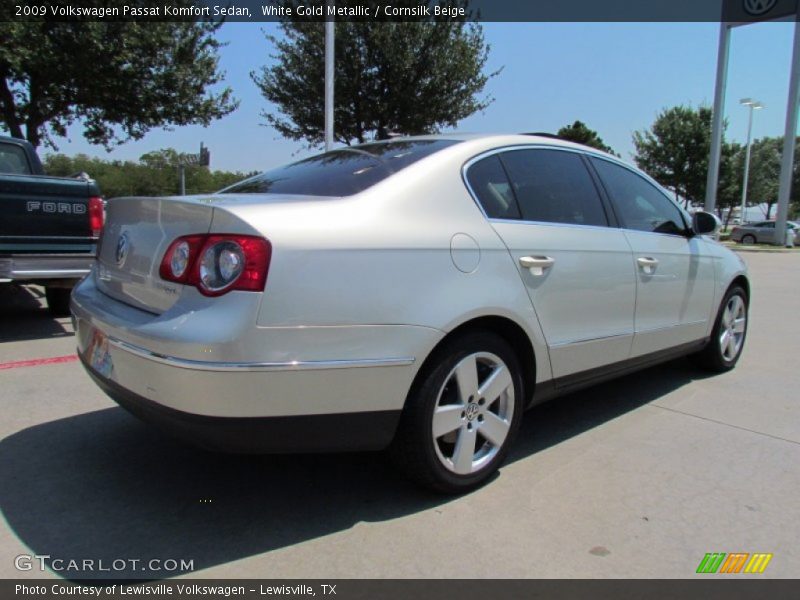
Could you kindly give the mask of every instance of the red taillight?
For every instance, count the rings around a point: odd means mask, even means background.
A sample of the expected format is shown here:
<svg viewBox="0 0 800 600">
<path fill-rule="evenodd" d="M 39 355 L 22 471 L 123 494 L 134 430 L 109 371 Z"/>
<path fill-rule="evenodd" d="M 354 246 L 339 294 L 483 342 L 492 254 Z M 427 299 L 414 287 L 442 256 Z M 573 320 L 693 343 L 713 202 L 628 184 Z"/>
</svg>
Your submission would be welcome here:
<svg viewBox="0 0 800 600">
<path fill-rule="evenodd" d="M 99 237 L 104 225 L 105 217 L 105 212 L 103 199 L 100 197 L 90 197 L 89 200 L 88 208 L 90 227 L 93 237 Z"/>
<path fill-rule="evenodd" d="M 207 236 L 203 235 L 191 235 L 178 238 L 171 243 L 163 257 L 160 266 L 159 273 L 162 279 L 179 283 L 190 283 L 192 269 L 199 250 L 203 245 Z"/>
<path fill-rule="evenodd" d="M 195 286 L 203 294 L 209 296 L 218 296 L 232 290 L 255 291 L 264 291 L 271 257 L 271 246 L 268 240 L 260 237 L 228 234 L 182 236 L 171 243 L 161 262 L 159 272 L 162 279 Z"/>
</svg>

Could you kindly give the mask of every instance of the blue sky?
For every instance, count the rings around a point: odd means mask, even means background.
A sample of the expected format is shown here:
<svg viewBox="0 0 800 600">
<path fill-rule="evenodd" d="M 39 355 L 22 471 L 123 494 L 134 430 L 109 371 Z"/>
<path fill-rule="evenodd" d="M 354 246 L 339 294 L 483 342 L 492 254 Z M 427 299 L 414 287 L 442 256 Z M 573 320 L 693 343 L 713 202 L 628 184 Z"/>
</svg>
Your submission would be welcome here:
<svg viewBox="0 0 800 600">
<path fill-rule="evenodd" d="M 713 100 L 719 25 L 715 23 L 485 23 L 484 34 L 491 47 L 488 70 L 504 67 L 502 73 L 490 81 L 485 91 L 496 99 L 483 113 L 474 115 L 459 123 L 459 132 L 501 132 L 552 131 L 579 118 L 596 130 L 607 143 L 629 160 L 633 151 L 631 132 L 649 127 L 660 109 L 678 104 L 712 104 Z M 261 110 L 276 110 L 263 99 L 248 74 L 269 61 L 272 50 L 261 31 L 279 32 L 275 23 L 228 23 L 221 28 L 219 38 L 229 44 L 221 52 L 221 66 L 241 105 L 237 111 L 207 127 L 189 126 L 168 131 L 152 130 L 143 139 L 116 147 L 111 153 L 85 142 L 78 127 L 71 128 L 69 139 L 58 139 L 59 151 L 69 154 L 80 152 L 112 159 L 135 159 L 149 151 L 170 146 L 185 152 L 196 152 L 202 140 L 212 151 L 212 169 L 239 170 L 264 170 L 309 154 L 302 144 L 282 139 L 276 131 L 263 125 Z M 756 114 L 753 137 L 783 135 L 793 34 L 792 23 L 762 23 L 733 30 L 726 111 L 728 139 L 745 141 L 747 110 L 739 105 L 739 99 L 748 96 L 761 100 L 767 107 Z"/>
</svg>

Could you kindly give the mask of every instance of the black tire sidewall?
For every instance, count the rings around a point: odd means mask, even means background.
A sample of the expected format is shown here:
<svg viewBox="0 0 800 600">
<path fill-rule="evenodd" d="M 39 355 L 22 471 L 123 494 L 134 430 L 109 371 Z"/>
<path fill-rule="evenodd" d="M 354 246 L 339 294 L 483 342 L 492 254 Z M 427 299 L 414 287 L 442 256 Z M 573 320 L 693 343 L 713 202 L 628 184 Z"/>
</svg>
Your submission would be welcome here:
<svg viewBox="0 0 800 600">
<path fill-rule="evenodd" d="M 426 462 L 440 487 L 447 491 L 461 491 L 477 486 L 489 479 L 493 473 L 506 458 L 520 425 L 525 404 L 524 399 L 524 386 L 520 364 L 515 352 L 503 338 L 491 333 L 479 333 L 475 332 L 456 339 L 440 351 L 417 391 L 414 401 L 419 403 L 418 422 L 414 425 L 420 430 L 416 440 L 422 444 Z M 437 403 L 439 391 L 454 367 L 465 357 L 476 352 L 489 352 L 499 357 L 509 369 L 514 385 L 514 410 L 508 435 L 503 445 L 490 463 L 475 473 L 468 475 L 458 475 L 448 470 L 441 462 L 437 455 L 431 433 L 433 414 Z"/>
</svg>

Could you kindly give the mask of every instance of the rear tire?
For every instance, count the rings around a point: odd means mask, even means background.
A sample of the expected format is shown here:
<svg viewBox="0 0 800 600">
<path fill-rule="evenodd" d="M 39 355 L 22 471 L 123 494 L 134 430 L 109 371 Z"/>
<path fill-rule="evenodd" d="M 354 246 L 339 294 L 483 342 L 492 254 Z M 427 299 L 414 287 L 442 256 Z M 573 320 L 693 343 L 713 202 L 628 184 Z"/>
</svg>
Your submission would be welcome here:
<svg viewBox="0 0 800 600">
<path fill-rule="evenodd" d="M 45 288 L 45 294 L 49 311 L 53 316 L 62 317 L 70 315 L 70 300 L 71 288 L 53 287 L 49 286 Z"/>
<path fill-rule="evenodd" d="M 524 404 L 524 387 L 519 360 L 510 345 L 502 338 L 490 332 L 472 332 L 454 338 L 439 349 L 419 374 L 409 394 L 390 453 L 395 465 L 418 484 L 438 492 L 453 494 L 463 493 L 482 485 L 494 474 L 505 459 L 520 425 Z"/>
<path fill-rule="evenodd" d="M 749 306 L 747 294 L 741 286 L 735 284 L 727 292 L 723 300 L 712 331 L 711 338 L 705 348 L 694 356 L 698 365 L 712 372 L 720 373 L 728 371 L 735 367 L 741 355 L 744 345 L 747 331 Z"/>
</svg>

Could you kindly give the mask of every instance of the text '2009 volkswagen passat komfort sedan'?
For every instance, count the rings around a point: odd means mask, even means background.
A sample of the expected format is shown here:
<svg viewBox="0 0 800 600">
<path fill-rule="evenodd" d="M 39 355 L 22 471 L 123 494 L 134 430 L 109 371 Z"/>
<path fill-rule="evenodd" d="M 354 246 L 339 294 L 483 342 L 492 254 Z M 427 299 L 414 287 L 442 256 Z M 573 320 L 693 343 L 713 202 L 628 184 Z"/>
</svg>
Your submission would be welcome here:
<svg viewBox="0 0 800 600">
<path fill-rule="evenodd" d="M 73 291 L 72 304 L 81 359 L 91 376 L 108 395 L 135 415 L 206 447 L 246 453 L 389 448 L 397 463 L 417 481 L 441 491 L 460 492 L 484 482 L 504 461 L 525 409 L 553 396 L 668 359 L 691 354 L 710 370 L 725 371 L 736 365 L 746 336 L 749 286 L 743 261 L 710 238 L 719 221 L 705 212 L 690 217 L 651 179 L 615 158 L 588 148 L 542 136 L 438 136 L 400 139 L 339 149 L 250 178 L 217 194 L 171 198 L 125 198 L 112 200 L 94 271 Z"/>
</svg>

